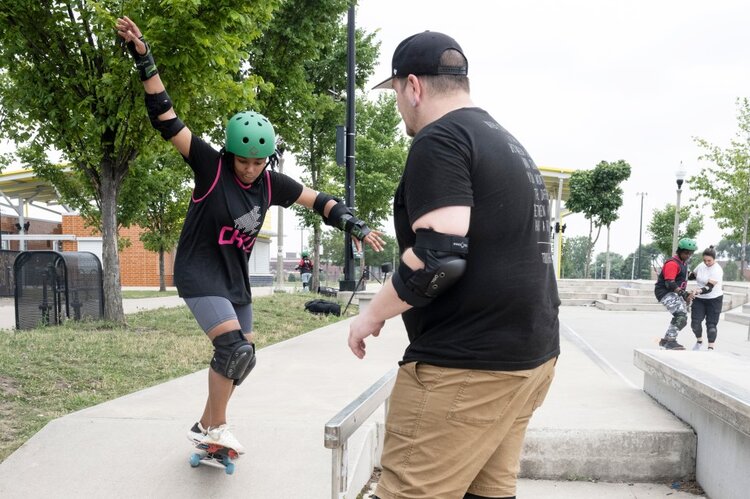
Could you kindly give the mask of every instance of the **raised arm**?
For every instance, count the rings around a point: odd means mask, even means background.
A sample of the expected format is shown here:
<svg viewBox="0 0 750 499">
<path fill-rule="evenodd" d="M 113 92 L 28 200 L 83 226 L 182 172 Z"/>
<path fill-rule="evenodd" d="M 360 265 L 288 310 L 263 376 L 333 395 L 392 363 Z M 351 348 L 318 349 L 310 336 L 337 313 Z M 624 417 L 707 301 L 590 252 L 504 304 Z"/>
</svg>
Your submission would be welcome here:
<svg viewBox="0 0 750 499">
<path fill-rule="evenodd" d="M 355 245 L 360 249 L 360 242 L 366 243 L 375 251 L 382 251 L 384 244 L 379 231 L 372 230 L 362 221 L 352 214 L 350 210 L 344 202 L 325 193 L 316 191 L 304 186 L 302 192 L 296 202 L 309 209 L 313 209 L 320 214 L 326 224 L 332 226 L 349 233 L 354 237 Z"/>
<path fill-rule="evenodd" d="M 188 157 L 192 135 L 190 131 L 179 118 L 174 110 L 170 99 L 160 78 L 152 53 L 141 32 L 137 25 L 126 16 L 117 19 L 116 29 L 118 34 L 124 41 L 133 58 L 145 90 L 145 99 L 150 121 L 153 127 L 158 131 L 165 140 L 169 140 L 184 157 Z"/>
</svg>

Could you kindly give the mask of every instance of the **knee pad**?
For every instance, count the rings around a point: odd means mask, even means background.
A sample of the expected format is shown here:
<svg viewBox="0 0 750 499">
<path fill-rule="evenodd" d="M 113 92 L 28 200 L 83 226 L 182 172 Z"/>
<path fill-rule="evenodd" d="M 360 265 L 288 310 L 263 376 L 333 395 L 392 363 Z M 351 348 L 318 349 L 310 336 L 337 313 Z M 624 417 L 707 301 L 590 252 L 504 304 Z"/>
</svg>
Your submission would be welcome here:
<svg viewBox="0 0 750 499">
<path fill-rule="evenodd" d="M 687 322 L 687 316 L 683 311 L 675 313 L 671 322 L 678 330 L 682 330 L 686 326 Z"/>
<path fill-rule="evenodd" d="M 235 330 L 218 336 L 213 340 L 214 350 L 214 355 L 211 361 L 211 367 L 218 373 L 234 381 L 235 386 L 241 384 L 256 364 L 255 351 L 254 344 L 248 342 L 240 330 Z"/>
</svg>

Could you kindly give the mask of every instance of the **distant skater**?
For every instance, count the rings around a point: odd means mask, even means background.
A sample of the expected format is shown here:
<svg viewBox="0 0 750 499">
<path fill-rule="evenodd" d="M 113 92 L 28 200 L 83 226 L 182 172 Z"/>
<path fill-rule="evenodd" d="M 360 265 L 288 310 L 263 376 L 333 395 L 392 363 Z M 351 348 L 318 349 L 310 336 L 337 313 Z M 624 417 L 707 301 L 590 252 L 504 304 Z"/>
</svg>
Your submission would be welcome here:
<svg viewBox="0 0 750 499">
<path fill-rule="evenodd" d="M 687 324 L 688 303 L 693 299 L 694 294 L 687 291 L 688 271 L 687 263 L 697 248 L 697 243 L 693 239 L 681 238 L 678 243 L 676 254 L 665 262 L 657 279 L 654 290 L 657 300 L 672 314 L 672 318 L 665 334 L 659 343 L 660 347 L 670 350 L 685 350 L 683 346 L 676 341 L 679 333 Z"/>
</svg>

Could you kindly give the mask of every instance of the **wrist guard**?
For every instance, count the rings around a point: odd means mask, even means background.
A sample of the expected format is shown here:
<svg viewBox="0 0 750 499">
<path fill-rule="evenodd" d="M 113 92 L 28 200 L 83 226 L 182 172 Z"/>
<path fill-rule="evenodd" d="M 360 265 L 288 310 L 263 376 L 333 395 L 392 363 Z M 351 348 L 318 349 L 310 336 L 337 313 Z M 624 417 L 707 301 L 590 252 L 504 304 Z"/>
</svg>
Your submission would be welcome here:
<svg viewBox="0 0 750 499">
<path fill-rule="evenodd" d="M 704 287 L 700 288 L 700 294 L 706 294 L 711 292 L 714 286 L 712 283 L 707 283 Z"/>
<path fill-rule="evenodd" d="M 149 44 L 145 42 L 143 35 L 139 39 L 146 45 L 146 54 L 140 54 L 138 53 L 133 42 L 129 42 L 126 44 L 128 49 L 134 60 L 136 68 L 138 69 L 141 81 L 145 81 L 159 73 L 155 63 Z"/>
<path fill-rule="evenodd" d="M 321 192 L 317 196 L 313 206 L 314 210 L 320 214 L 327 225 L 337 228 L 350 234 L 360 240 L 363 240 L 371 231 L 363 221 L 354 216 L 344 202 L 327 194 Z M 323 214 L 325 206 L 330 200 L 334 200 L 338 203 L 332 207 L 327 217 Z"/>
</svg>

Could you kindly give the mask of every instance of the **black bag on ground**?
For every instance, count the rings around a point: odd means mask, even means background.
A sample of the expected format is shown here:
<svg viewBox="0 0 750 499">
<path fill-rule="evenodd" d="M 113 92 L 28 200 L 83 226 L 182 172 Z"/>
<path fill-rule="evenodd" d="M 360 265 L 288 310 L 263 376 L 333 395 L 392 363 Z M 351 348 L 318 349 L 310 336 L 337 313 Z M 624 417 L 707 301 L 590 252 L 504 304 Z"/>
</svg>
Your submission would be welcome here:
<svg viewBox="0 0 750 499">
<path fill-rule="evenodd" d="M 340 317 L 341 312 L 341 308 L 339 304 L 331 301 L 320 299 L 315 299 L 305 303 L 305 309 L 311 313 L 316 314 L 326 314 L 324 315 L 332 314 Z"/>
</svg>

